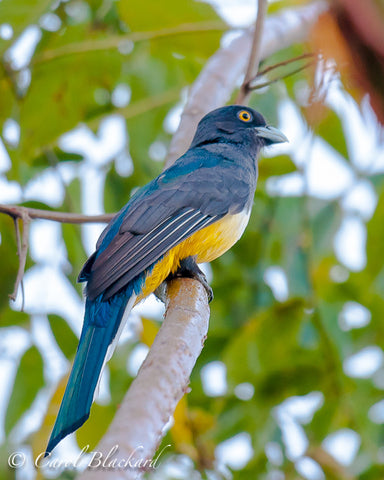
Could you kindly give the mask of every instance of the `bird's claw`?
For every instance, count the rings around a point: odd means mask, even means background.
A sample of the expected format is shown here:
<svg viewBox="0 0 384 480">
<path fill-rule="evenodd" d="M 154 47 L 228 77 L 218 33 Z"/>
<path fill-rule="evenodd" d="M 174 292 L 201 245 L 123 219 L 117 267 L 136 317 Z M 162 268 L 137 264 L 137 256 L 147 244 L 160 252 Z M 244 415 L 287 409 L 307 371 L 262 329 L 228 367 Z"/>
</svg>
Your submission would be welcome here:
<svg viewBox="0 0 384 480">
<path fill-rule="evenodd" d="M 178 278 L 182 277 L 191 278 L 195 279 L 200 282 L 206 291 L 208 299 L 208 304 L 214 299 L 213 291 L 208 282 L 204 273 L 200 269 L 197 264 L 194 257 L 187 257 L 180 262 L 180 266 L 176 272 L 172 276 L 172 278 Z"/>
<path fill-rule="evenodd" d="M 176 272 L 168 276 L 165 282 L 162 283 L 154 292 L 157 298 L 161 300 L 164 303 L 166 303 L 166 282 L 172 279 L 177 278 L 192 278 L 200 282 L 206 291 L 208 299 L 208 304 L 214 299 L 213 291 L 208 282 L 204 273 L 201 271 L 193 257 L 188 257 L 180 262 L 180 266 Z"/>
</svg>

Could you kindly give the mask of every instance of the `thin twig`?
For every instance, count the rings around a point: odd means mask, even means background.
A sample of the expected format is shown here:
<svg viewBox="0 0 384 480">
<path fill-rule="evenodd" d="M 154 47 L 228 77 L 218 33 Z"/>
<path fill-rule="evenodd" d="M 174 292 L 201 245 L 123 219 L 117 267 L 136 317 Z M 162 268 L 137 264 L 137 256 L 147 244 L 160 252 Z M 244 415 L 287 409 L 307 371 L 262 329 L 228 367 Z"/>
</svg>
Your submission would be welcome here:
<svg viewBox="0 0 384 480">
<path fill-rule="evenodd" d="M 0 204 L 0 212 L 8 215 L 12 217 L 14 222 L 17 242 L 17 251 L 19 258 L 19 266 L 13 292 L 9 296 L 11 300 L 16 301 L 18 289 L 21 284 L 22 290 L 22 306 L 21 311 L 24 307 L 23 280 L 29 244 L 29 227 L 32 219 L 42 219 L 64 223 L 78 224 L 89 223 L 108 223 L 114 216 L 114 214 L 107 214 L 91 216 L 64 212 L 50 211 L 19 206 Z M 22 231 L 20 235 L 19 220 L 21 220 L 22 226 Z"/>
<path fill-rule="evenodd" d="M 31 219 L 42 219 L 64 223 L 76 224 L 93 223 L 108 223 L 113 218 L 115 214 L 87 215 L 64 212 L 52 211 L 19 206 L 0 204 L 0 212 L 8 215 L 14 218 L 19 218 L 23 219 L 23 215 L 27 215 Z"/>
<path fill-rule="evenodd" d="M 266 87 L 270 85 L 286 78 L 300 72 L 301 71 L 315 64 L 313 63 L 315 62 L 309 62 L 304 65 L 296 69 L 291 71 L 286 74 L 267 81 L 262 83 L 255 83 L 257 84 L 250 83 L 248 86 L 249 90 L 252 91 Z"/>
<path fill-rule="evenodd" d="M 16 237 L 17 250 L 17 254 L 19 258 L 20 259 L 21 257 L 21 238 L 19 224 L 19 218 L 15 217 L 13 217 L 13 219 Z M 15 300 L 17 295 L 18 283 L 16 279 L 13 293 L 8 295 L 10 299 Z M 20 270 L 20 261 L 19 262 L 19 267 L 18 274 Z"/>
<path fill-rule="evenodd" d="M 261 41 L 263 30 L 263 28 L 267 10 L 267 0 L 258 0 L 258 7 L 257 14 L 250 55 L 245 76 L 238 95 L 236 101 L 237 104 L 242 104 L 246 103 L 251 91 L 249 88 L 249 83 L 256 74 L 257 73 L 261 57 Z"/>
<path fill-rule="evenodd" d="M 19 260 L 19 266 L 13 292 L 9 296 L 12 300 L 16 300 L 18 289 L 23 280 L 26 262 L 29 243 L 29 227 L 31 219 L 26 211 L 23 211 L 19 217 L 13 217 L 15 228 L 17 241 L 17 245 Z M 20 217 L 22 224 L 22 232 L 20 236 L 19 219 Z M 24 304 L 24 296 L 23 294 L 22 311 Z"/>
<path fill-rule="evenodd" d="M 21 284 L 22 294 L 22 300 L 21 311 L 25 310 L 24 309 L 24 305 L 25 299 L 23 284 L 23 280 L 28 251 L 29 245 L 29 238 L 30 224 L 31 220 L 27 213 L 22 218 L 22 223 L 23 227 L 21 241 L 21 256 L 19 259 L 19 271 L 15 283 L 19 282 Z M 17 295 L 17 290 L 15 292 Z"/>
<path fill-rule="evenodd" d="M 251 84 L 255 79 L 268 73 L 273 70 L 283 66 L 285 66 L 303 59 L 310 58 L 314 57 L 316 55 L 313 53 L 307 53 L 291 58 L 277 63 L 269 66 L 259 71 L 255 77 L 249 82 Z"/>
</svg>

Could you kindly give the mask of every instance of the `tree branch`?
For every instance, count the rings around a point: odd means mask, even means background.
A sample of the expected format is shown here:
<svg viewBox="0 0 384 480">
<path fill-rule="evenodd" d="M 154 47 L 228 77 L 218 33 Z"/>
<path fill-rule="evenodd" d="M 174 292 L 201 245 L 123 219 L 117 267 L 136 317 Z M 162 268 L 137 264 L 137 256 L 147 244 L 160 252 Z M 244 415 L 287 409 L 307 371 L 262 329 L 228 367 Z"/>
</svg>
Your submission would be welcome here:
<svg viewBox="0 0 384 480">
<path fill-rule="evenodd" d="M 251 48 L 248 64 L 243 82 L 240 88 L 236 101 L 237 104 L 242 104 L 246 103 L 251 93 L 249 86 L 249 82 L 256 76 L 260 62 L 261 44 L 261 40 L 268 4 L 267 0 L 258 0 L 258 7 Z"/>
<path fill-rule="evenodd" d="M 76 224 L 93 223 L 108 223 L 113 218 L 115 214 L 103 214 L 90 216 L 81 214 L 72 213 L 30 208 L 29 207 L 0 204 L 0 213 L 4 213 L 14 218 L 20 218 L 27 217 L 30 219 L 42 219 L 64 223 Z"/>
<path fill-rule="evenodd" d="M 78 224 L 91 223 L 108 223 L 114 216 L 114 214 L 106 214 L 91 216 L 62 212 L 45 210 L 12 205 L 0 204 L 0 212 L 8 215 L 12 217 L 14 221 L 16 235 L 19 260 L 19 266 L 13 292 L 8 296 L 15 302 L 19 286 L 22 284 L 29 245 L 29 226 L 32 219 L 42 219 L 64 223 Z M 19 221 L 21 219 L 22 227 L 22 232 L 20 236 Z M 21 310 L 23 310 L 24 294 L 23 301 Z"/>
<path fill-rule="evenodd" d="M 201 351 L 208 331 L 209 313 L 206 290 L 198 281 L 191 279 L 175 279 L 168 283 L 167 290 L 168 301 L 164 321 L 145 360 L 130 387 L 111 425 L 96 450 L 102 454 L 104 458 L 117 444 L 118 448 L 114 456 L 117 460 L 130 459 L 130 462 L 118 478 L 131 479 L 139 479 L 145 470 L 154 466 L 150 464 L 165 432 L 164 427 L 170 419 L 180 399 L 187 392 L 190 374 Z M 116 469 L 89 468 L 80 476 L 78 480 L 116 480 Z M 94 462 L 94 467 L 99 466 Z"/>
</svg>

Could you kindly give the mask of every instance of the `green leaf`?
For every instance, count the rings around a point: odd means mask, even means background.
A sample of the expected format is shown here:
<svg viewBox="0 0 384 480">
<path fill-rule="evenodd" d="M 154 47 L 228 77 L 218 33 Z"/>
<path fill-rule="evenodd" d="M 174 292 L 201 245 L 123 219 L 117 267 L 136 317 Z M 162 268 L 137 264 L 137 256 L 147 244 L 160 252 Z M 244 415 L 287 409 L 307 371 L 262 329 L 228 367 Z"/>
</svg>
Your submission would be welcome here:
<svg viewBox="0 0 384 480">
<path fill-rule="evenodd" d="M 316 134 L 320 136 L 339 153 L 345 158 L 348 159 L 349 158 L 348 151 L 343 128 L 342 123 L 340 117 L 333 111 L 327 108 L 326 112 L 327 112 L 326 116 L 322 119 L 320 123 L 314 126 L 314 130 Z"/>
<path fill-rule="evenodd" d="M 311 229 L 313 237 L 313 251 L 317 258 L 333 254 L 333 240 L 342 220 L 342 212 L 338 202 L 327 202 L 315 199 L 311 199 L 309 203 L 309 208 L 312 222 Z"/>
<path fill-rule="evenodd" d="M 84 249 L 81 237 L 81 233 L 79 225 L 71 224 L 62 224 L 63 239 L 66 246 L 68 257 L 71 267 L 71 271 L 66 274 L 76 289 L 80 297 L 82 296 L 83 285 L 78 283 L 77 279 L 81 269 L 87 259 L 87 255 Z"/>
<path fill-rule="evenodd" d="M 97 88 L 103 88 L 111 92 L 119 79 L 121 56 L 118 51 L 108 52 L 93 52 L 86 55 L 76 55 L 59 59 L 53 62 L 42 63 L 34 67 L 31 85 L 20 110 L 20 124 L 21 128 L 20 147 L 12 156 L 20 161 L 19 157 L 29 159 L 40 157 L 44 146 L 53 146 L 60 135 L 74 127 L 82 120 L 95 114 L 97 105 L 93 94 Z M 76 72 L 76 75 L 61 75 L 57 72 L 70 72 Z M 39 122 L 36 122 L 36 111 L 39 111 Z M 45 97 L 40 96 L 43 90 Z M 107 110 L 111 110 L 110 105 Z"/>
<path fill-rule="evenodd" d="M 367 225 L 367 265 L 366 269 L 373 280 L 379 273 L 383 267 L 384 259 L 382 247 L 384 244 L 384 187 L 381 191 L 378 201 L 377 207 L 373 216 Z"/>
<path fill-rule="evenodd" d="M 2 0 L 0 3 L 0 16 L 2 24 L 8 23 L 12 26 L 14 34 L 12 40 L 12 41 L 28 26 L 37 22 L 42 14 L 50 10 L 50 6 L 55 3 L 53 0 Z M 11 42 L 5 42 L 1 39 L 0 44 L 0 56 Z"/>
<path fill-rule="evenodd" d="M 71 265 L 72 269 L 67 275 L 75 287 L 80 295 L 82 295 L 82 286 L 77 283 L 77 277 L 87 257 L 82 241 L 81 234 L 81 229 L 80 225 L 63 223 L 61 227 L 69 261 Z M 68 186 L 66 190 L 66 197 L 64 203 L 63 208 L 74 212 L 81 212 L 81 189 L 80 180 L 76 177 Z"/>
<path fill-rule="evenodd" d="M 5 120 L 12 116 L 12 112 L 15 101 L 15 95 L 12 86 L 11 82 L 7 79 L 7 73 L 1 63 L 0 66 L 0 120 L 0 126 L 2 131 L 3 124 Z M 6 145 L 6 142 L 2 142 Z M 2 2 L 0 2 L 1 7 Z"/>
<path fill-rule="evenodd" d="M 284 175 L 296 171 L 296 166 L 288 155 L 281 155 L 276 157 L 268 158 L 263 158 L 259 163 L 259 179 L 264 180 L 272 176 Z"/>
<path fill-rule="evenodd" d="M 132 381 L 132 379 L 127 372 L 126 368 L 128 356 L 132 350 L 126 347 L 124 348 L 120 348 L 118 347 L 110 361 L 108 363 L 110 374 L 110 387 L 113 406 L 114 405 L 116 406 L 120 404 L 130 385 Z"/>
<path fill-rule="evenodd" d="M 108 405 L 106 406 L 93 403 L 89 419 L 76 431 L 76 437 L 80 450 L 89 444 L 89 451 L 93 451 L 107 430 L 116 412 L 116 408 L 112 405 Z"/>
<path fill-rule="evenodd" d="M 78 339 L 66 321 L 62 318 L 56 315 L 48 315 L 48 317 L 52 331 L 56 341 L 62 352 L 66 357 L 67 359 L 72 360 L 76 352 L 77 347 L 78 343 Z"/>
<path fill-rule="evenodd" d="M 119 11 L 121 18 L 129 27 L 133 31 L 148 31 L 179 26 L 181 24 L 190 24 L 193 22 L 198 22 L 210 20 L 217 20 L 218 16 L 212 7 L 206 3 L 198 2 L 192 2 L 185 0 L 165 0 L 160 3 L 155 0 L 149 0 L 144 10 L 139 0 L 133 0 L 129 2 L 119 2 Z"/>
<path fill-rule="evenodd" d="M 23 414 L 29 409 L 37 394 L 40 389 L 44 384 L 43 367 L 43 360 L 37 348 L 34 346 L 26 351 L 21 360 L 18 369 L 7 411 L 5 426 L 6 433 L 8 434 L 20 419 Z"/>
<path fill-rule="evenodd" d="M 79 162 L 83 160 L 83 156 L 79 154 L 70 152 L 65 152 L 56 146 L 49 150 L 45 150 L 42 154 L 37 156 L 33 161 L 33 165 L 37 167 L 47 167 L 48 164 L 53 166 L 59 163 L 64 162 Z"/>
<path fill-rule="evenodd" d="M 277 93 L 278 89 L 278 86 L 273 84 L 267 90 L 262 93 L 259 93 L 258 90 L 254 91 L 251 95 L 249 105 L 253 108 L 261 113 L 269 124 L 277 127 L 278 123 L 278 97 Z"/>
<path fill-rule="evenodd" d="M 266 239 L 268 249 L 266 254 L 268 258 L 274 259 L 274 252 L 278 252 L 281 256 L 280 263 L 287 275 L 290 296 L 294 296 L 305 297 L 310 294 L 311 288 L 309 276 L 309 254 L 308 249 L 311 240 L 306 223 L 306 203 L 307 199 L 302 197 L 273 198 L 274 210 L 274 216 L 271 220 L 271 227 Z"/>
<path fill-rule="evenodd" d="M 13 221 L 8 215 L 0 214 L 0 233 L 1 237 L 0 244 L 1 271 L 0 280 L 0 311 L 8 306 L 9 300 L 9 295 L 13 291 L 18 269 L 19 261 L 18 262 L 16 236 Z"/>
<path fill-rule="evenodd" d="M 0 450 L 0 458 L 4 460 L 0 464 L 0 478 L 3 480 L 16 480 L 17 476 L 16 468 L 10 468 L 7 461 L 5 459 L 9 460 L 10 455 L 15 452 L 15 445 L 10 442 L 5 441 L 1 443 Z"/>
<path fill-rule="evenodd" d="M 29 316 L 27 313 L 13 310 L 9 307 L 5 307 L 0 314 L 0 323 L 1 327 L 13 326 L 15 325 L 24 326 L 28 325 L 29 321 Z"/>
<path fill-rule="evenodd" d="M 255 318 L 245 325 L 231 341 L 224 353 L 223 359 L 227 367 L 228 379 L 232 387 L 239 383 L 248 382 L 254 382 L 261 370 L 261 364 L 260 353 L 257 345 L 256 332 L 258 329 L 259 319 Z M 238 367 L 242 364 L 242 368 Z"/>
</svg>

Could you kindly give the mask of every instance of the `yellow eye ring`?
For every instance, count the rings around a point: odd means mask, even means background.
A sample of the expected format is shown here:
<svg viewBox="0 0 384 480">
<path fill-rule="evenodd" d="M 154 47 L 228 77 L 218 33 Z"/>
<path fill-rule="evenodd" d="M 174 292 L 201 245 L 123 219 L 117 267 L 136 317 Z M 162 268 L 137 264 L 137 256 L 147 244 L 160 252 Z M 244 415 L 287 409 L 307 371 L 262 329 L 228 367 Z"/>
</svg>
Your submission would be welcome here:
<svg viewBox="0 0 384 480">
<path fill-rule="evenodd" d="M 242 110 L 238 112 L 237 116 L 241 121 L 245 122 L 249 122 L 252 120 L 252 116 L 250 112 L 246 110 Z"/>
</svg>

